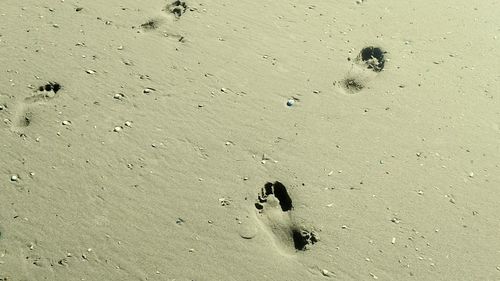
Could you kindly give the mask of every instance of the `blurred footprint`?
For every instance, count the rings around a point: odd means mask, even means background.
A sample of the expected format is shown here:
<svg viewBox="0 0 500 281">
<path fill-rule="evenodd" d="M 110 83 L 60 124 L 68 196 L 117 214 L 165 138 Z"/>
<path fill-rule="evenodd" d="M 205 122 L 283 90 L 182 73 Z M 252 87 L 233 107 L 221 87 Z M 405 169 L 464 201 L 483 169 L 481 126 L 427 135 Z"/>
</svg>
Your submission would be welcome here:
<svg viewBox="0 0 500 281">
<path fill-rule="evenodd" d="M 48 82 L 47 84 L 39 87 L 37 93 L 37 94 L 25 98 L 16 106 L 11 123 L 11 131 L 20 134 L 24 134 L 24 129 L 32 124 L 35 119 L 35 107 L 38 105 L 43 104 L 49 101 L 55 97 L 57 93 L 62 89 L 61 85 L 55 82 Z"/>
<path fill-rule="evenodd" d="M 187 11 L 188 7 L 186 3 L 186 2 L 178 0 L 171 2 L 168 4 L 166 6 L 163 10 L 168 13 L 173 15 L 178 19 Z"/>
<path fill-rule="evenodd" d="M 358 92 L 365 88 L 369 81 L 375 78 L 379 72 L 380 72 L 384 69 L 386 60 L 385 57 L 386 52 L 379 47 L 370 46 L 362 49 L 352 65 L 350 71 L 346 75 L 346 76 L 339 84 L 346 93 L 353 94 Z"/>
</svg>

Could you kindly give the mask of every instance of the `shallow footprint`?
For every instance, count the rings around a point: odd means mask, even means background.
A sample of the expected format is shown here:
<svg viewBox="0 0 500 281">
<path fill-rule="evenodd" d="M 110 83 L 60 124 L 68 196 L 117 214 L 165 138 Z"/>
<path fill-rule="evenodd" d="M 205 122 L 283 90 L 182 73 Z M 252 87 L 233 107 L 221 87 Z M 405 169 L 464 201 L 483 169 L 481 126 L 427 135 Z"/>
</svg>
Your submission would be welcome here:
<svg viewBox="0 0 500 281">
<path fill-rule="evenodd" d="M 35 94 L 31 96 L 25 98 L 16 106 L 15 111 L 12 117 L 11 124 L 11 131 L 20 135 L 24 135 L 24 129 L 32 124 L 34 120 L 34 113 L 36 105 L 43 104 L 48 101 L 54 98 L 61 89 L 61 85 L 55 82 L 48 82 L 46 85 L 40 86 Z"/>
<path fill-rule="evenodd" d="M 256 214 L 261 228 L 270 235 L 271 240 L 281 254 L 289 255 L 299 251 L 307 250 L 309 245 L 316 243 L 318 240 L 317 236 L 313 231 L 309 231 L 300 226 L 298 226 L 294 218 L 293 203 L 291 198 L 285 186 L 280 182 L 277 181 L 273 183 L 267 182 L 258 195 L 258 202 L 254 204 L 257 210 Z"/>
<path fill-rule="evenodd" d="M 385 56 L 386 52 L 378 47 L 369 46 L 362 49 L 361 51 L 355 60 L 355 62 L 346 76 L 339 84 L 343 89 L 346 93 L 353 94 L 358 92 L 365 88 L 368 82 L 376 77 L 377 73 L 381 72 L 384 68 L 385 64 Z"/>
</svg>

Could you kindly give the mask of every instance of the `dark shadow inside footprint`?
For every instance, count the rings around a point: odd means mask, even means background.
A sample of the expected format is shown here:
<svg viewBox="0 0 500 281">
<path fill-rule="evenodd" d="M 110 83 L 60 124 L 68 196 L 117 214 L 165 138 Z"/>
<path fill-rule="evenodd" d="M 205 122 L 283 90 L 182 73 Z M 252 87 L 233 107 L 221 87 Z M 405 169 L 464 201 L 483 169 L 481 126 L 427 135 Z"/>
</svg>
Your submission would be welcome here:
<svg viewBox="0 0 500 281">
<path fill-rule="evenodd" d="M 298 250 L 302 251 L 306 250 L 306 246 L 309 244 L 314 244 L 318 241 L 316 236 L 314 233 L 303 230 L 297 229 L 298 228 L 294 228 L 290 231 L 292 231 L 292 237 L 294 244 L 295 249 Z"/>
<path fill-rule="evenodd" d="M 52 92 L 56 93 L 62 88 L 60 84 L 56 82 L 48 82 L 46 85 L 40 86 L 38 90 L 41 91 L 48 91 L 46 92 L 54 91 Z"/>
<path fill-rule="evenodd" d="M 292 200 L 287 191 L 285 186 L 281 183 L 277 181 L 274 184 L 274 193 L 275 197 L 279 200 L 279 203 L 281 207 L 284 212 L 291 210 L 293 208 L 292 204 Z"/>
<path fill-rule="evenodd" d="M 281 182 L 277 181 L 275 183 L 267 182 L 264 187 L 261 191 L 261 193 L 258 197 L 259 203 L 254 204 L 258 210 L 262 210 L 263 206 L 260 203 L 264 203 L 267 202 L 267 196 L 274 195 L 278 200 L 281 208 L 283 212 L 290 211 L 293 207 L 292 200 L 287 191 L 285 186 Z"/>
<path fill-rule="evenodd" d="M 271 194 L 273 194 L 273 184 L 271 182 L 267 182 L 264 186 L 264 195 L 267 196 Z"/>
<path fill-rule="evenodd" d="M 359 59 L 362 61 L 366 64 L 368 68 L 374 70 L 372 71 L 378 72 L 382 71 L 385 65 L 385 54 L 386 52 L 381 49 L 382 48 L 371 46 L 362 49 L 358 57 L 358 61 Z"/>
</svg>

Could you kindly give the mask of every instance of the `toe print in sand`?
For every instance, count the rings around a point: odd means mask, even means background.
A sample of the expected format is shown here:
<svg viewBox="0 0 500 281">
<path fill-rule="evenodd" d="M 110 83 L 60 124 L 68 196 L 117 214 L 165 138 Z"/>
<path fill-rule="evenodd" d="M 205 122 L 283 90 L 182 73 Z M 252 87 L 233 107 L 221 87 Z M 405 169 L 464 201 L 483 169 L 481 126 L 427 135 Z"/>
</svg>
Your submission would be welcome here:
<svg viewBox="0 0 500 281">
<path fill-rule="evenodd" d="M 304 227 L 298 225 L 294 218 L 294 214 L 293 201 L 286 188 L 281 182 L 277 181 L 273 183 L 269 182 L 265 184 L 258 195 L 257 201 L 255 204 L 258 220 L 263 230 L 268 233 L 273 243 L 280 252 L 284 254 L 290 254 L 299 251 L 307 250 L 309 246 L 319 241 L 315 232 L 306 230 Z"/>
<path fill-rule="evenodd" d="M 176 0 L 168 4 L 167 5 L 164 10 L 169 13 L 173 15 L 178 19 L 179 18 L 186 12 L 188 7 L 185 1 Z"/>
</svg>

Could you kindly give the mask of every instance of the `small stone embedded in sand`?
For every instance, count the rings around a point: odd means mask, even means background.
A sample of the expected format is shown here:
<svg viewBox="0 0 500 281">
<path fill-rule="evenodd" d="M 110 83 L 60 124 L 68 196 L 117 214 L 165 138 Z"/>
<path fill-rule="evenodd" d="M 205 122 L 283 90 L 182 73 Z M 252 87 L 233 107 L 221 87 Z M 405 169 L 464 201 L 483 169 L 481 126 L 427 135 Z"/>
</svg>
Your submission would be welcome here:
<svg viewBox="0 0 500 281">
<path fill-rule="evenodd" d="M 120 126 L 116 126 L 113 130 L 115 132 L 121 132 L 123 129 L 124 128 Z"/>
<path fill-rule="evenodd" d="M 87 72 L 85 73 L 90 74 L 95 74 L 96 72 L 96 71 L 89 69 L 85 71 Z"/>
<path fill-rule="evenodd" d="M 148 94 L 156 90 L 152 88 L 145 88 L 143 91 L 143 93 Z"/>
<path fill-rule="evenodd" d="M 12 182 L 16 182 L 19 181 L 19 176 L 15 174 L 13 175 L 12 175 L 10 179 Z"/>
<path fill-rule="evenodd" d="M 66 126 L 71 124 L 71 121 L 67 120 L 63 120 L 65 121 L 62 121 L 62 125 Z"/>
<path fill-rule="evenodd" d="M 126 125 L 124 126 L 131 127 L 132 123 L 131 121 L 127 121 L 123 124 Z"/>
<path fill-rule="evenodd" d="M 321 272 L 323 276 L 328 277 L 331 275 L 329 271 L 325 269 L 321 269 L 323 270 Z"/>
<path fill-rule="evenodd" d="M 286 104 L 288 104 L 286 105 L 290 107 L 293 106 L 295 104 L 295 100 L 293 99 L 289 99 Z"/>
<path fill-rule="evenodd" d="M 116 99 L 120 100 L 124 98 L 124 94 L 120 93 L 118 93 L 114 95 L 113 98 Z"/>
</svg>

